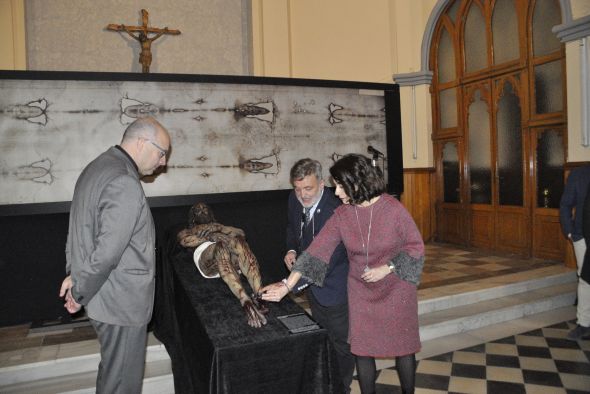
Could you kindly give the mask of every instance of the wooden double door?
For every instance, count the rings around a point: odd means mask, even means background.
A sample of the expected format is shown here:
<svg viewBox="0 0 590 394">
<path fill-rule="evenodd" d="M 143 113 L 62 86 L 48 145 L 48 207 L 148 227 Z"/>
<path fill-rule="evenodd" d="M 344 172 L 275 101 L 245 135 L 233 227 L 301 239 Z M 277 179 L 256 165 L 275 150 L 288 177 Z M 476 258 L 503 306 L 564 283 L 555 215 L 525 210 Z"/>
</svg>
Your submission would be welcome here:
<svg viewBox="0 0 590 394">
<path fill-rule="evenodd" d="M 525 73 L 514 73 L 463 85 L 457 93 L 461 95 L 462 106 L 460 112 L 459 135 L 439 140 L 435 142 L 438 194 L 437 198 L 438 240 L 493 250 L 513 253 L 527 257 L 559 258 L 563 256 L 564 246 L 559 227 L 558 206 L 563 187 L 564 146 L 562 125 L 531 122 L 527 109 L 528 86 Z"/>
</svg>

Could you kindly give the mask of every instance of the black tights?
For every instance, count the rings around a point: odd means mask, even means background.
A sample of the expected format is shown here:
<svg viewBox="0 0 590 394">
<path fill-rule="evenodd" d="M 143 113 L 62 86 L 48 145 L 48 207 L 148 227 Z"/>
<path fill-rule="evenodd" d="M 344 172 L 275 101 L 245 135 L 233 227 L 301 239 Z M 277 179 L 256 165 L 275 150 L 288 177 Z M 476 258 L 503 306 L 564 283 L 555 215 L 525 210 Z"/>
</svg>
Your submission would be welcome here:
<svg viewBox="0 0 590 394">
<path fill-rule="evenodd" d="M 374 357 L 356 356 L 356 368 L 359 381 L 359 384 L 362 394 L 372 394 L 376 392 L 376 365 Z M 404 356 L 396 357 L 396 367 L 401 387 L 403 393 L 411 394 L 414 393 L 415 382 L 416 362 L 415 354 L 412 354 Z"/>
</svg>

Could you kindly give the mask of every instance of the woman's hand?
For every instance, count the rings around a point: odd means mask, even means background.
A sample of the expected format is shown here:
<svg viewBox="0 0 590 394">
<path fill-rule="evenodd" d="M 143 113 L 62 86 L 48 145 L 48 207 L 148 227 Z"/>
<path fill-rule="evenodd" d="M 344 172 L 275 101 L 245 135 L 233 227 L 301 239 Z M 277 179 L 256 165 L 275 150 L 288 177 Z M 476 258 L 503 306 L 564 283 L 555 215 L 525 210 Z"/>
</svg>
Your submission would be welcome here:
<svg viewBox="0 0 590 394">
<path fill-rule="evenodd" d="M 383 265 L 378 267 L 369 269 L 362 274 L 361 277 L 365 282 L 375 282 L 379 281 L 389 274 L 390 270 L 388 265 Z"/>
<path fill-rule="evenodd" d="M 283 297 L 289 293 L 289 289 L 285 282 L 277 282 L 266 286 L 260 289 L 259 293 L 262 299 L 266 301 L 279 302 Z"/>
<path fill-rule="evenodd" d="M 284 258 L 284 261 L 287 268 L 290 272 L 292 269 L 292 267 L 296 260 L 296 258 L 297 256 L 295 251 L 291 250 L 289 251 L 288 251 Z"/>
</svg>

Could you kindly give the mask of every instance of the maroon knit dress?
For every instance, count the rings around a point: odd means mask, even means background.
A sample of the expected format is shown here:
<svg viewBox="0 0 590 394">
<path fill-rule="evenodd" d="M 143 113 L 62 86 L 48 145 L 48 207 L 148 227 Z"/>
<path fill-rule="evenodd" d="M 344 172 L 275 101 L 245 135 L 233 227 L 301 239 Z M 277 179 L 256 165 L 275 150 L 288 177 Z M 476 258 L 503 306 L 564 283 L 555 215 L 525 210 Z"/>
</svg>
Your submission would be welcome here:
<svg viewBox="0 0 590 394">
<path fill-rule="evenodd" d="M 419 330 L 417 308 L 417 290 L 414 284 L 401 280 L 394 274 L 390 274 L 378 282 L 370 283 L 365 282 L 360 278 L 366 265 L 366 257 L 361 234 L 366 247 L 370 221 L 371 223 L 371 234 L 368 246 L 368 265 L 372 268 L 384 265 L 404 250 L 410 257 L 419 258 L 424 255 L 424 245 L 420 234 L 413 220 L 401 203 L 388 194 L 383 194 L 379 200 L 369 207 L 346 205 L 339 206 L 307 250 L 313 256 L 327 263 L 336 247 L 341 241 L 345 245 L 350 265 L 348 281 L 349 315 L 350 322 L 349 339 L 352 353 L 359 356 L 388 357 L 401 356 L 418 352 L 420 348 Z"/>
</svg>

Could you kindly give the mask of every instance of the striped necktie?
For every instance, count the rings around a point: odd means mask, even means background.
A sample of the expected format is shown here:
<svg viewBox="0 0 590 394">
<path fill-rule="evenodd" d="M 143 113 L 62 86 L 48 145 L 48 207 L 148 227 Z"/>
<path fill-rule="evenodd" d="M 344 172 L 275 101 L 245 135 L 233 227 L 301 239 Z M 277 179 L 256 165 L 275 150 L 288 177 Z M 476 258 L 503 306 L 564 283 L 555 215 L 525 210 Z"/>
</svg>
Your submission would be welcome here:
<svg viewBox="0 0 590 394">
<path fill-rule="evenodd" d="M 305 223 L 305 225 L 309 224 L 311 217 L 311 208 L 313 207 L 304 207 Z"/>
</svg>

